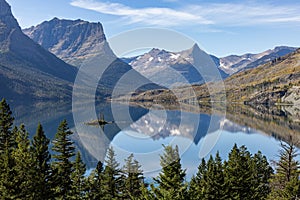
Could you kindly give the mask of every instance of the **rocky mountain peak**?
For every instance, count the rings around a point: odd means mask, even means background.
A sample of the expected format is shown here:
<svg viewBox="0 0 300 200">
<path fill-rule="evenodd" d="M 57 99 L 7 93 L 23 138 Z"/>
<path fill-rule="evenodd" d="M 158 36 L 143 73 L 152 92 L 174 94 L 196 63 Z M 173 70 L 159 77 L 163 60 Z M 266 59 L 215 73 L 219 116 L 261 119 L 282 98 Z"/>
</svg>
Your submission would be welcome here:
<svg viewBox="0 0 300 200">
<path fill-rule="evenodd" d="M 203 52 L 196 43 L 191 48 L 178 52 L 171 52 L 154 48 L 149 52 L 137 57 L 130 60 L 131 62 L 129 63 L 133 68 L 153 82 L 160 84 L 167 87 L 176 87 L 180 85 L 190 83 L 194 84 L 198 84 L 203 83 L 203 79 L 199 74 L 194 65 L 194 61 L 197 60 L 199 63 L 199 60 L 203 61 L 203 58 L 209 58 L 209 56 L 205 56 L 204 52 Z M 224 72 L 220 71 L 222 78 L 227 76 Z"/>
<path fill-rule="evenodd" d="M 0 50 L 1 52 L 5 52 L 9 51 L 11 42 L 11 40 L 10 38 L 13 32 L 14 33 L 16 30 L 17 32 L 21 30 L 19 26 L 17 21 L 12 14 L 10 5 L 4 0 L 0 0 Z"/>
<path fill-rule="evenodd" d="M 147 53 L 150 55 L 155 57 L 158 56 L 163 56 L 163 55 L 168 53 L 166 50 L 162 49 L 162 50 L 157 48 L 153 48 Z"/>
<path fill-rule="evenodd" d="M 201 51 L 202 51 L 196 43 L 191 47 L 192 48 L 179 52 L 181 59 L 183 59 L 188 62 L 192 64 L 194 63 L 194 60 L 195 56 L 199 56 Z"/>
<path fill-rule="evenodd" d="M 1 78 L 0 91 L 0 96 L 10 99 L 17 100 L 22 100 L 26 99 L 30 101 L 37 98 L 53 99 L 70 98 L 71 85 L 75 78 L 77 71 L 78 70 L 62 61 L 33 41 L 23 33 L 17 21 L 12 14 L 10 5 L 4 0 L 0 0 L 0 74 Z"/>
<path fill-rule="evenodd" d="M 200 48 L 196 42 L 192 47 L 191 49 L 192 51 L 196 51 L 200 50 Z"/>
<path fill-rule="evenodd" d="M 49 21 L 46 21 L 34 27 L 23 30 L 23 32 L 36 42 L 42 46 L 47 50 L 51 52 L 66 62 L 75 66 L 79 66 L 84 60 L 98 53 L 101 49 L 103 45 L 102 43 L 106 42 L 106 39 L 103 28 L 101 23 L 93 23 L 89 22 L 79 19 L 75 20 L 71 20 L 55 18 Z"/>
<path fill-rule="evenodd" d="M 4 0 L 0 0 L 0 25 L 2 30 L 3 25 L 4 25 L 8 28 L 20 28 L 17 21 L 12 14 L 11 8 L 9 4 Z"/>
</svg>

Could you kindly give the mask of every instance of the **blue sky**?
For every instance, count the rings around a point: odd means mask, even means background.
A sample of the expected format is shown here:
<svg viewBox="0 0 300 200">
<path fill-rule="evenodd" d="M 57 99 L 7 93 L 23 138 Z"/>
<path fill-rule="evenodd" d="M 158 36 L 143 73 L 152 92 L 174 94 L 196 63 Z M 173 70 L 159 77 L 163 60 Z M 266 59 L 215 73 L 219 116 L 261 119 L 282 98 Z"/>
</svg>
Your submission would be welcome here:
<svg viewBox="0 0 300 200">
<path fill-rule="evenodd" d="M 166 28 L 178 31 L 192 38 L 207 52 L 219 56 L 224 56 L 232 54 L 242 54 L 248 52 L 259 52 L 281 45 L 300 47 L 300 1 L 296 0 L 267 0 L 263 1 L 255 0 L 240 1 L 234 0 L 227 1 L 215 0 L 124 0 L 42 0 L 7 0 L 12 7 L 13 13 L 23 28 L 38 24 L 43 21 L 52 19 L 54 17 L 70 19 L 80 19 L 102 23 L 107 37 L 110 37 L 124 31 L 139 28 L 145 27 Z"/>
</svg>

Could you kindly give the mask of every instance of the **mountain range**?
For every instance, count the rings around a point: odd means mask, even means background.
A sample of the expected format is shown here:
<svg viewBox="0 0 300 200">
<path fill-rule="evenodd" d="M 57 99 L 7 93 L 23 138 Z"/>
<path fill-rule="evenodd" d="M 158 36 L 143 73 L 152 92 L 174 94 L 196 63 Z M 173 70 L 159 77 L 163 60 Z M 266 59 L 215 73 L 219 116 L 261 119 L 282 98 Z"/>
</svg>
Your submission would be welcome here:
<svg viewBox="0 0 300 200">
<path fill-rule="evenodd" d="M 17 21 L 12 14 L 11 9 L 5 0 L 0 0 L 1 9 L 0 14 L 0 95 L 14 101 L 18 101 L 42 99 L 71 99 L 73 85 L 78 69 L 88 60 L 101 56 L 115 58 L 105 70 L 98 84 L 97 96 L 109 97 L 118 81 L 128 72 L 132 72 L 130 80 L 122 84 L 126 91 L 133 85 L 132 81 L 140 83 L 149 83 L 145 86 L 141 86 L 138 90 L 145 90 L 166 87 L 175 87 L 187 84 L 202 84 L 206 80 L 214 81 L 214 77 L 203 77 L 195 67 L 195 61 L 203 52 L 196 44 L 189 49 L 177 53 L 159 49 L 153 49 L 149 52 L 132 58 L 120 59 L 115 56 L 108 44 L 101 23 L 92 23 L 81 20 L 68 20 L 55 18 L 22 31 Z M 274 65 L 278 65 L 278 60 L 297 50 L 293 47 L 280 46 L 257 54 L 233 55 L 221 58 L 210 55 L 212 63 L 215 63 L 221 78 L 226 80 L 225 82 L 238 84 L 235 80 L 239 80 L 240 75 L 247 76 L 241 71 L 245 71 L 252 75 L 248 70 L 270 63 Z M 210 71 L 212 69 L 206 66 L 202 70 Z M 249 82 L 256 84 L 253 76 Z M 268 79 L 272 80 L 274 74 L 270 74 Z M 87 74 L 86 81 L 90 78 Z M 265 70 L 260 73 L 267 73 Z M 281 69 L 277 68 L 273 72 Z"/>
<path fill-rule="evenodd" d="M 238 72 L 248 69 L 254 68 L 260 65 L 276 59 L 277 58 L 288 54 L 295 51 L 298 48 L 292 47 L 283 46 L 279 46 L 272 49 L 270 49 L 260 53 L 254 54 L 249 53 L 242 55 L 232 55 L 220 58 L 219 61 L 219 67 L 228 74 L 231 75 Z"/>
<path fill-rule="evenodd" d="M 110 49 L 107 43 L 103 28 L 101 23 L 92 23 L 78 19 L 79 20 L 69 20 L 54 18 L 52 20 L 43 22 L 40 24 L 23 30 L 24 33 L 47 50 L 51 52 L 66 62 L 79 68 L 84 61 L 102 52 L 102 54 L 113 54 Z M 179 52 L 172 52 L 155 48 L 145 54 L 130 58 L 122 58 L 122 60 L 148 79 L 155 83 L 168 87 L 175 87 L 186 84 L 201 84 L 204 82 L 203 78 L 195 68 L 193 61 L 193 57 L 198 56 L 196 52 L 200 51 L 199 46 L 195 45 L 189 49 Z M 279 46 L 274 48 L 273 50 L 269 50 L 256 54 L 232 55 L 220 58 L 210 55 L 213 61 L 218 68 L 221 78 L 225 79 L 230 75 L 246 69 L 253 68 L 287 54 L 296 50 L 296 48 L 292 47 Z M 129 70 L 130 66 L 126 66 L 119 59 L 119 63 Z M 110 85 L 103 82 L 106 86 L 110 87 Z"/>
<path fill-rule="evenodd" d="M 238 103 L 254 105 L 262 104 L 267 106 L 279 104 L 299 106 L 300 102 L 299 96 L 300 92 L 300 49 L 297 50 L 284 56 L 275 59 L 252 69 L 248 69 L 234 74 L 223 81 L 226 91 L 220 91 L 221 87 L 218 87 L 221 82 L 212 82 L 207 84 L 192 86 L 196 94 L 192 97 L 191 94 L 190 89 L 184 87 L 171 90 L 164 90 L 148 91 L 137 94 L 130 100 L 135 101 L 152 101 L 159 102 L 172 101 L 170 102 L 179 101 L 185 102 L 191 100 L 191 101 L 210 102 L 212 95 L 216 101 L 225 101 L 232 103 Z M 208 89 L 208 84 L 210 87 L 216 89 L 209 91 Z M 175 98 L 174 93 L 178 96 L 182 97 L 181 99 Z"/>
<path fill-rule="evenodd" d="M 169 52 L 164 50 L 154 49 L 142 55 L 129 58 L 123 58 L 123 60 L 131 65 L 135 69 L 142 74 L 150 77 L 154 76 L 159 75 L 159 72 L 164 71 L 167 67 L 176 68 L 182 69 L 183 72 L 185 68 L 191 68 L 193 64 L 192 53 L 194 48 L 200 48 L 196 45 L 189 49 L 179 52 Z M 254 54 L 249 53 L 242 55 L 231 55 L 224 57 L 219 58 L 213 55 L 210 55 L 212 60 L 219 69 L 220 75 L 224 79 L 233 74 L 248 69 L 255 68 L 260 65 L 276 59 L 280 57 L 288 54 L 297 50 L 297 48 L 293 47 L 283 46 L 279 46 L 272 49 L 270 49 L 260 53 Z M 192 83 L 201 83 L 201 80 L 192 73 L 185 73 L 190 71 L 186 70 L 183 74 L 184 77 L 190 77 Z"/>
<path fill-rule="evenodd" d="M 181 85 L 188 84 L 201 84 L 205 82 L 204 78 L 208 77 L 201 77 L 205 75 L 199 73 L 206 70 L 210 71 L 213 66 L 213 61 L 209 64 L 204 63 L 201 65 L 201 69 L 196 70 L 197 66 L 195 64 L 195 59 L 199 59 L 203 61 L 206 54 L 196 44 L 189 49 L 183 51 L 177 52 L 171 52 L 154 48 L 149 52 L 131 59 L 127 59 L 129 63 L 134 69 L 153 82 L 161 84 L 168 87 L 177 87 Z M 219 73 L 224 80 L 228 75 L 218 68 Z M 212 79 L 215 77 L 209 77 Z"/>
<path fill-rule="evenodd" d="M 44 22 L 36 28 L 34 27 L 24 30 L 29 36 L 25 35 L 21 29 L 17 21 L 12 14 L 9 4 L 4 0 L 0 0 L 0 64 L 0 96 L 5 98 L 12 102 L 36 102 L 40 100 L 60 100 L 71 101 L 74 81 L 80 66 L 84 63 L 85 67 L 92 64 L 92 71 L 82 73 L 80 96 L 85 97 L 89 95 L 86 91 L 90 89 L 92 83 L 96 85 L 96 99 L 109 97 L 112 93 L 114 87 L 122 76 L 130 71 L 131 73 L 131 80 L 123 81 L 122 86 L 125 90 L 131 86 L 133 80 L 138 83 L 146 82 L 150 83 L 137 89 L 142 90 L 147 89 L 162 88 L 152 83 L 134 70 L 126 63 L 116 57 L 107 43 L 101 23 L 91 23 L 80 20 L 60 20 L 56 18 L 48 22 Z M 103 72 L 101 77 L 95 76 L 94 71 Z M 106 67 L 105 62 L 109 62 Z"/>
</svg>

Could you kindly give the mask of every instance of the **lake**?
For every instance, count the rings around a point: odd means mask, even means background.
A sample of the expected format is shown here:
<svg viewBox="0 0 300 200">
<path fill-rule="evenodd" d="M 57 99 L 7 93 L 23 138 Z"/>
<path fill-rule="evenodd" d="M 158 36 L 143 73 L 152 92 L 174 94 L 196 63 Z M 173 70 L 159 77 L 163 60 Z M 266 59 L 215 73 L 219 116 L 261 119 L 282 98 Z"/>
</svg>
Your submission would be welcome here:
<svg viewBox="0 0 300 200">
<path fill-rule="evenodd" d="M 129 105 L 116 103 L 98 102 L 95 107 L 95 113 L 91 115 L 90 103 L 85 102 L 72 108 L 71 103 L 61 102 L 43 102 L 32 104 L 15 105 L 11 102 L 14 115 L 16 119 L 16 124 L 24 123 L 33 137 L 37 123 L 41 122 L 48 137 L 53 140 L 58 125 L 61 120 L 67 119 L 69 126 L 75 134 L 71 137 L 78 149 L 82 154 L 83 158 L 89 169 L 93 169 L 99 160 L 103 161 L 108 147 L 112 145 L 117 155 L 117 159 L 122 165 L 125 158 L 132 153 L 142 166 L 146 177 L 156 176 L 160 169 L 159 157 L 163 152 L 163 145 L 178 145 L 182 161 L 183 168 L 187 169 L 187 178 L 191 177 L 197 170 L 198 165 L 203 157 L 207 159 L 211 154 L 215 155 L 218 150 L 222 158 L 226 159 L 229 152 L 235 143 L 239 145 L 245 145 L 253 155 L 259 150 L 271 160 L 277 159 L 278 151 L 280 147 L 280 140 L 287 141 L 290 135 L 299 140 L 300 136 L 299 109 L 295 107 L 254 107 L 238 105 L 216 106 L 212 109 L 211 105 L 191 105 L 187 104 L 177 105 L 158 104 L 142 102 Z M 104 115 L 105 120 L 112 123 L 100 126 L 85 125 L 92 120 L 96 119 L 90 116 L 98 116 Z"/>
</svg>

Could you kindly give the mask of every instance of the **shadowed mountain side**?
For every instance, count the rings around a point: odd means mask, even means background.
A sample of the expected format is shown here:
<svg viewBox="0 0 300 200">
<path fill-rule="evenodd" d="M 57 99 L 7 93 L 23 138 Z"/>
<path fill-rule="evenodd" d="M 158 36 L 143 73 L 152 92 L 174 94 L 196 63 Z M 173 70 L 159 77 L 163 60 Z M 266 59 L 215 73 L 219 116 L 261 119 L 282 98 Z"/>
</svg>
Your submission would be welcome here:
<svg viewBox="0 0 300 200">
<path fill-rule="evenodd" d="M 28 37 L 24 35 L 16 20 L 12 14 L 11 9 L 7 2 L 5 0 L 1 0 L 0 3 L 0 75 L 0 93 L 1 97 L 5 97 L 9 100 L 20 101 L 24 99 L 28 100 L 33 99 L 66 99 L 71 97 L 71 87 L 77 72 L 76 68 L 67 64 L 37 44 Z"/>
<path fill-rule="evenodd" d="M 50 100 L 50 99 L 55 100 L 70 100 L 72 91 L 72 83 L 68 81 L 52 76 L 37 69 L 34 69 L 24 63 L 24 60 L 17 57 L 10 53 L 6 53 L 4 54 L 0 54 L 0 96 L 12 101 L 17 101 L 21 102 L 28 101 L 34 101 L 39 99 Z"/>
<path fill-rule="evenodd" d="M 103 97 L 111 97 L 112 95 L 117 96 L 126 94 L 137 90 L 141 92 L 143 91 L 155 89 L 159 89 L 164 88 L 153 83 L 136 71 L 129 65 L 124 62 L 118 58 L 115 59 L 103 73 L 99 82 L 98 91 L 103 94 L 103 93 L 106 95 Z M 102 87 L 106 92 L 100 92 Z"/>
</svg>

